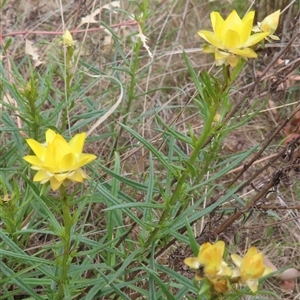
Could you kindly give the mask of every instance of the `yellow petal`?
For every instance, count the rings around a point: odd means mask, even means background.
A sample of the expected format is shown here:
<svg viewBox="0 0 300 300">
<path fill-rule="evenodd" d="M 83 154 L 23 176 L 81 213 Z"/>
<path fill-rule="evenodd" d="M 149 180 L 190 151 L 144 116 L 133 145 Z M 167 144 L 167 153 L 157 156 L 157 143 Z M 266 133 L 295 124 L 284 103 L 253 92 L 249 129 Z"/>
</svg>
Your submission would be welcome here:
<svg viewBox="0 0 300 300">
<path fill-rule="evenodd" d="M 184 258 L 184 263 L 192 269 L 196 270 L 199 269 L 199 268 L 201 264 L 199 262 L 198 258 L 194 257 L 190 257 L 185 259 Z"/>
<path fill-rule="evenodd" d="M 239 47 L 240 43 L 240 38 L 237 31 L 236 31 L 229 29 L 225 34 L 223 38 L 224 47 L 227 49 L 234 49 Z"/>
<path fill-rule="evenodd" d="M 71 153 L 67 153 L 69 154 L 64 155 L 58 165 L 59 169 L 63 171 L 67 170 L 71 170 L 74 169 L 75 161 L 76 163 L 76 158 L 75 154 Z"/>
<path fill-rule="evenodd" d="M 246 283 L 247 285 L 253 293 L 257 292 L 258 288 L 258 280 L 247 280 Z"/>
<path fill-rule="evenodd" d="M 276 30 L 278 26 L 280 14 L 280 10 L 277 10 L 277 11 L 269 15 L 262 21 L 260 25 L 260 29 L 265 32 L 268 32 L 269 34 L 273 34 Z"/>
<path fill-rule="evenodd" d="M 29 146 L 38 157 L 39 159 L 43 160 L 45 156 L 46 151 L 46 147 L 36 141 L 32 139 L 27 139 L 26 142 L 27 142 Z"/>
<path fill-rule="evenodd" d="M 220 60 L 215 60 L 216 67 L 217 66 L 222 66 L 225 62 L 226 64 L 226 59 L 218 59 Z"/>
<path fill-rule="evenodd" d="M 244 17 L 242 21 L 242 27 L 240 27 L 239 31 L 240 41 L 241 45 L 245 44 L 249 38 L 253 27 L 253 19 L 254 21 L 255 12 L 253 11 L 249 11 Z"/>
<path fill-rule="evenodd" d="M 238 63 L 240 61 L 240 57 L 239 56 L 231 55 L 226 59 L 226 60 L 228 64 L 232 67 L 235 67 Z"/>
<path fill-rule="evenodd" d="M 87 133 L 82 133 L 80 134 L 76 134 L 69 142 L 69 144 L 75 154 L 78 156 L 82 153 L 83 148 L 85 140 L 86 134 Z"/>
<path fill-rule="evenodd" d="M 270 35 L 267 37 L 277 41 L 281 39 L 280 38 L 274 35 Z"/>
<path fill-rule="evenodd" d="M 256 247 L 250 247 L 245 256 L 245 258 L 254 256 L 254 255 L 258 254 L 258 251 Z"/>
<path fill-rule="evenodd" d="M 31 155 L 29 156 L 24 156 L 23 159 L 29 163 L 35 166 L 42 167 L 44 164 L 44 162 L 40 160 L 37 156 L 33 156 Z"/>
<path fill-rule="evenodd" d="M 233 10 L 229 15 L 225 21 L 224 24 L 223 28 L 221 30 L 221 36 L 224 36 L 228 30 L 232 30 L 236 31 L 240 28 L 242 27 L 242 21 L 235 10 Z"/>
<path fill-rule="evenodd" d="M 212 12 L 210 15 L 212 25 L 213 29 L 216 39 L 220 41 L 222 40 L 222 35 L 221 37 L 222 31 L 222 29 L 224 25 L 224 20 L 218 12 Z"/>
<path fill-rule="evenodd" d="M 68 178 L 69 172 L 64 172 L 66 173 L 54 174 L 53 173 L 53 178 L 55 178 L 57 182 L 62 182 Z"/>
<path fill-rule="evenodd" d="M 89 163 L 97 158 L 95 155 L 91 154 L 87 154 L 83 153 L 84 154 L 81 154 L 79 158 L 78 157 L 77 161 L 73 167 L 73 169 L 76 169 L 81 167 Z"/>
<path fill-rule="evenodd" d="M 230 276 L 234 273 L 233 272 L 223 260 L 221 264 L 220 271 L 218 272 L 218 276 Z"/>
<path fill-rule="evenodd" d="M 232 52 L 233 53 L 239 56 L 241 56 L 245 58 L 247 57 L 248 58 L 256 58 L 257 56 L 256 52 L 255 52 L 250 48 L 246 48 L 242 49 L 233 49 Z"/>
<path fill-rule="evenodd" d="M 211 44 L 217 48 L 221 48 L 222 50 L 223 46 L 222 43 L 219 42 L 216 38 L 214 33 L 210 31 L 202 30 L 198 32 L 198 35 L 206 41 Z"/>
<path fill-rule="evenodd" d="M 211 45 L 205 45 L 204 44 L 203 49 L 202 51 L 206 53 L 215 53 L 218 49 L 215 47 Z"/>
<path fill-rule="evenodd" d="M 262 277 L 263 273 L 264 273 L 265 267 L 263 263 L 263 257 L 262 253 L 260 253 L 249 257 L 245 257 L 242 263 L 241 268 L 241 276 L 245 279 L 256 279 Z"/>
<path fill-rule="evenodd" d="M 58 168 L 60 163 L 65 155 L 66 155 L 72 152 L 72 150 L 69 145 L 61 135 L 57 134 L 51 143 L 47 145 L 47 151 L 45 159 L 45 164 L 48 166 L 54 166 Z"/>
<path fill-rule="evenodd" d="M 242 21 L 238 14 L 237 14 L 236 10 L 233 10 L 228 16 L 225 21 L 225 26 L 228 26 L 228 28 L 233 28 L 241 25 Z"/>
<path fill-rule="evenodd" d="M 63 36 L 62 37 L 62 41 L 63 45 L 64 45 L 68 47 L 68 46 L 72 46 L 77 42 L 75 41 L 74 41 L 72 36 L 69 30 L 66 30 Z"/>
<path fill-rule="evenodd" d="M 76 170 L 72 172 L 68 175 L 68 179 L 74 181 L 79 182 L 83 182 L 83 178 L 84 179 L 88 178 L 86 174 L 85 174 L 83 170 L 79 169 Z"/>
<path fill-rule="evenodd" d="M 64 182 L 57 181 L 55 177 L 52 177 L 50 180 L 50 184 L 53 191 L 57 190 L 62 184 Z"/>
<path fill-rule="evenodd" d="M 33 181 L 37 182 L 41 182 L 43 184 L 47 182 L 52 178 L 52 174 L 44 170 L 39 170 L 41 171 L 38 171 L 35 175 L 33 179 Z"/>
<path fill-rule="evenodd" d="M 246 43 L 243 44 L 243 47 L 249 47 L 254 45 L 258 43 L 263 40 L 267 35 L 268 37 L 268 33 L 267 32 L 263 32 L 261 33 L 257 33 L 250 36 Z"/>
<path fill-rule="evenodd" d="M 231 254 L 231 258 L 235 265 L 239 268 L 241 265 L 243 259 L 242 258 L 242 257 L 236 254 Z"/>
<path fill-rule="evenodd" d="M 201 246 L 198 257 L 199 262 L 205 266 L 205 273 L 209 276 L 213 276 L 215 275 L 221 270 L 222 258 L 225 247 L 225 243 L 223 241 L 219 241 L 213 245 L 209 244 L 211 243 L 206 243 Z"/>
<path fill-rule="evenodd" d="M 46 132 L 46 143 L 47 145 L 53 141 L 57 134 L 51 129 L 48 129 Z"/>
<path fill-rule="evenodd" d="M 215 243 L 214 246 L 214 247 L 218 249 L 221 254 L 222 257 L 225 249 L 225 245 L 224 241 L 219 241 Z"/>
<path fill-rule="evenodd" d="M 208 249 L 211 248 L 212 244 L 211 246 L 211 243 L 207 242 L 203 244 L 200 246 L 200 249 L 198 255 L 198 259 L 201 259 L 202 255 L 203 252 Z"/>
<path fill-rule="evenodd" d="M 263 272 L 262 277 L 266 276 L 275 271 L 275 270 L 270 267 L 265 267 L 264 274 Z"/>
</svg>

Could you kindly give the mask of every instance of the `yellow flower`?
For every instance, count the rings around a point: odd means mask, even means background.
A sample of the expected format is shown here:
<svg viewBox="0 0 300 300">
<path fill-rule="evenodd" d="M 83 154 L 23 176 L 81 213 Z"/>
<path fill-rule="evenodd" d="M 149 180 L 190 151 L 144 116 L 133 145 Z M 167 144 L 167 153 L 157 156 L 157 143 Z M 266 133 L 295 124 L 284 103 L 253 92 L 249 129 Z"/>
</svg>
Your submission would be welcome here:
<svg viewBox="0 0 300 300">
<path fill-rule="evenodd" d="M 187 265 L 192 269 L 196 270 L 196 277 L 195 275 L 196 280 L 201 280 L 205 277 L 212 281 L 217 278 L 224 276 L 231 276 L 232 272 L 230 268 L 227 265 L 222 259 L 225 248 L 225 244 L 223 241 L 219 241 L 213 245 L 208 242 L 201 246 L 197 257 L 190 257 L 185 259 L 184 262 Z"/>
<path fill-rule="evenodd" d="M 48 129 L 46 133 L 46 143 L 42 144 L 32 139 L 27 139 L 26 141 L 35 154 L 23 157 L 23 159 L 32 164 L 31 168 L 38 171 L 34 177 L 33 181 L 40 182 L 43 184 L 49 181 L 53 190 L 57 190 L 62 184 L 66 185 L 70 181 L 81 182 L 88 177 L 81 167 L 94 160 L 97 156 L 90 154 L 82 153 L 84 143 L 86 134 L 85 133 L 77 134 L 68 142 L 60 135 L 55 133 L 52 129 Z"/>
<path fill-rule="evenodd" d="M 256 44 L 265 38 L 269 34 L 265 32 L 250 35 L 252 30 L 255 12 L 251 11 L 246 14 L 242 20 L 234 9 L 225 21 L 218 12 L 212 12 L 210 16 L 213 29 L 213 32 L 204 30 L 199 31 L 198 34 L 211 45 L 204 46 L 203 51 L 207 53 L 214 53 L 215 57 L 216 65 L 219 66 L 223 64 L 229 64 L 233 67 L 236 66 L 239 61 L 240 57 L 245 59 L 250 58 L 255 58 L 258 56 L 250 47 Z"/>
<path fill-rule="evenodd" d="M 229 288 L 228 283 L 226 279 L 216 279 L 214 280 L 213 281 L 213 285 L 214 291 L 218 293 L 222 293 L 222 294 L 228 291 Z"/>
<path fill-rule="evenodd" d="M 275 33 L 275 32 L 278 26 L 280 14 L 280 10 L 277 10 L 277 11 L 267 16 L 262 22 L 258 22 L 258 26 L 255 26 L 252 31 L 255 32 L 267 32 L 268 34 L 268 36 L 266 37 L 267 41 L 269 37 L 274 40 L 278 40 L 280 39 L 276 36 L 272 34 Z"/>
<path fill-rule="evenodd" d="M 232 254 L 231 257 L 234 263 L 238 268 L 234 277 L 240 276 L 241 280 L 240 283 L 249 287 L 252 292 L 256 292 L 258 288 L 258 283 L 259 278 L 267 275 L 273 271 L 272 269 L 264 265 L 263 253 L 258 252 L 257 247 L 251 247 L 243 258 L 236 254 Z"/>
<path fill-rule="evenodd" d="M 72 36 L 69 30 L 66 30 L 62 37 L 62 44 L 67 47 L 74 46 L 76 42 L 77 41 L 74 41 Z"/>
<path fill-rule="evenodd" d="M 9 202 L 11 199 L 8 194 L 5 194 L 2 199 L 0 197 L 0 204 L 2 200 L 3 203 L 4 202 Z"/>
</svg>

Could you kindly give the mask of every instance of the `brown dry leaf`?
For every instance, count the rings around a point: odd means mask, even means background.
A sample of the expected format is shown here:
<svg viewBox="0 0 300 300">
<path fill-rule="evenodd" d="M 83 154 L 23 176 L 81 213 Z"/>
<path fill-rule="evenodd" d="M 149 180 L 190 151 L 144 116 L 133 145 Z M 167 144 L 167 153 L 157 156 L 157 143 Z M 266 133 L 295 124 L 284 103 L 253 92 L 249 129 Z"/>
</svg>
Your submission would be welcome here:
<svg viewBox="0 0 300 300">
<path fill-rule="evenodd" d="M 112 1 L 112 2 L 103 6 L 98 9 L 97 8 L 94 12 L 87 16 L 82 18 L 81 21 L 80 25 L 77 27 L 80 27 L 85 24 L 94 23 L 99 23 L 99 20 L 96 20 L 95 17 L 100 14 L 103 9 L 107 9 L 109 10 L 115 8 L 119 8 L 120 6 L 120 1 Z"/>
<path fill-rule="evenodd" d="M 140 37 L 141 40 L 143 44 L 143 46 L 147 51 L 150 57 L 153 58 L 153 54 L 151 52 L 149 47 L 146 42 L 148 38 L 142 33 L 140 33 L 136 36 Z"/>
<path fill-rule="evenodd" d="M 286 145 L 294 139 L 296 139 L 299 137 L 300 133 L 300 113 L 298 112 L 297 112 L 293 120 L 287 125 L 283 128 L 283 130 L 286 136 L 287 136 L 284 142 L 284 145 Z"/>
<path fill-rule="evenodd" d="M 288 292 L 292 292 L 294 290 L 295 286 L 295 281 L 293 280 L 284 280 L 286 281 L 282 281 L 280 285 L 280 287 L 284 290 Z"/>
<path fill-rule="evenodd" d="M 286 77 L 286 78 L 285 82 L 283 82 L 277 86 L 277 91 L 281 90 L 285 90 L 295 85 L 296 81 L 299 81 L 300 79 L 300 75 L 290 74 Z M 284 66 L 288 64 L 288 60 L 277 59 L 276 66 L 279 67 Z M 277 79 L 277 76 L 269 76 L 271 77 L 267 80 L 272 79 Z M 261 76 L 262 72 L 261 71 L 257 71 L 256 74 L 259 76 Z M 269 75 L 268 73 L 267 75 Z"/>
<path fill-rule="evenodd" d="M 290 268 L 279 274 L 274 276 L 281 280 L 280 285 L 281 288 L 286 291 L 290 292 L 294 290 L 295 286 L 295 279 L 298 277 L 300 277 L 300 272 L 294 268 Z M 277 267 L 271 262 L 267 256 L 264 256 L 264 263 L 266 266 L 271 268 L 274 272 L 279 270 L 277 268 Z"/>
<path fill-rule="evenodd" d="M 298 139 L 299 138 L 299 134 L 297 133 L 292 133 L 291 135 L 290 133 L 284 141 L 283 145 L 287 145 L 294 140 Z"/>
<path fill-rule="evenodd" d="M 38 49 L 37 48 L 33 46 L 33 42 L 30 41 L 26 39 L 25 46 L 25 53 L 31 56 L 34 62 L 35 62 L 34 65 L 36 67 L 43 63 L 43 62 L 39 60 L 39 54 L 37 53 Z"/>
<path fill-rule="evenodd" d="M 300 272 L 294 268 L 290 268 L 286 270 L 281 274 L 280 273 L 279 278 L 284 281 L 287 280 L 287 281 L 297 279 L 295 278 L 300 277 Z"/>
<path fill-rule="evenodd" d="M 300 277 L 300 272 L 294 268 L 290 268 L 279 274 L 274 276 L 281 280 L 280 285 L 281 288 L 286 291 L 289 292 L 293 291 L 295 287 L 295 279 L 298 277 Z M 278 270 L 276 266 L 271 262 L 267 256 L 264 256 L 264 263 L 266 266 L 271 268 L 274 272 Z"/>
</svg>

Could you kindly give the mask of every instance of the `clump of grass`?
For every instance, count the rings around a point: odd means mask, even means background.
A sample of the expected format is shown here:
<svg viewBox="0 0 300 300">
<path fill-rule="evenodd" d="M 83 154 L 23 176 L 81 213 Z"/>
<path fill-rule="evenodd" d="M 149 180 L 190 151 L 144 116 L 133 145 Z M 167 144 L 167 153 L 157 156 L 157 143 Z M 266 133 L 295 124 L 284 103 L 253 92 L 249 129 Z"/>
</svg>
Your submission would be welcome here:
<svg viewBox="0 0 300 300">
<path fill-rule="evenodd" d="M 205 299 L 183 264 L 183 259 L 198 252 L 198 244 L 219 239 L 225 240 L 230 252 L 239 252 L 253 244 L 266 252 L 277 268 L 299 267 L 299 256 L 295 251 L 299 234 L 297 188 L 291 178 L 298 175 L 298 135 L 292 142 L 283 144 L 283 129 L 296 116 L 300 109 L 295 103 L 299 90 L 295 84 L 299 63 L 297 58 L 296 3 L 279 2 L 274 10 L 287 8 L 288 19 L 280 19 L 280 42 L 258 48 L 260 59 L 239 65 L 234 74 L 227 68 L 214 67 L 212 59 L 199 51 L 200 39 L 195 37 L 198 30 L 207 26 L 209 12 L 216 9 L 216 3 L 196 6 L 183 6 L 182 2 L 159 3 L 143 0 L 126 4 L 87 2 L 78 7 L 60 6 L 50 17 L 46 13 L 41 32 L 36 28 L 6 32 L 1 36 L 0 87 L 1 120 L 0 171 L 1 263 L 1 299 Z M 91 179 L 81 184 L 67 185 L 68 212 L 62 194 L 32 180 L 35 173 L 22 158 L 30 152 L 25 140 L 30 138 L 42 143 L 49 128 L 60 134 L 67 140 L 81 132 L 88 132 L 84 152 L 96 154 L 98 159 L 85 168 Z M 25 56 L 19 54 L 17 44 L 25 45 L 23 36 L 36 42 L 29 47 Z M 275 288 L 271 279 L 265 288 L 271 300 L 283 291 Z M 77 42 L 66 45 L 62 37 L 67 28 Z M 244 298 L 250 292 L 245 287 L 241 293 L 232 294 L 232 299 Z M 2 2 L 2 11 L 12 7 L 12 0 Z M 44 31 L 47 17 L 52 21 L 51 31 Z M 286 67 L 277 62 L 289 55 L 289 63 Z M 274 97 L 281 92 L 282 84 L 288 84 L 281 99 Z M 240 1 L 235 1 L 230 8 L 240 8 Z M 283 263 L 288 256 L 291 264 Z"/>
</svg>

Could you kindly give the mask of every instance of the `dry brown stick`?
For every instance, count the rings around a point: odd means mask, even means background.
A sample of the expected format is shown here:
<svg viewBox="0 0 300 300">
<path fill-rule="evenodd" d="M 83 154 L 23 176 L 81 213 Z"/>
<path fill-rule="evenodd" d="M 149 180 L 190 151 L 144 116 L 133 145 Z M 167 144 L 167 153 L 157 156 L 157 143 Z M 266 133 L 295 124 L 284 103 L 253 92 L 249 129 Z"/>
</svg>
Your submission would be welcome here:
<svg viewBox="0 0 300 300">
<path fill-rule="evenodd" d="M 252 165 L 256 165 L 265 161 L 271 159 L 276 156 L 277 156 L 277 153 L 270 155 L 266 157 L 264 157 L 254 162 Z M 225 174 L 227 175 L 240 171 L 245 167 L 243 165 L 241 166 L 231 170 L 227 173 Z"/>
<path fill-rule="evenodd" d="M 272 180 L 252 199 L 252 200 L 249 204 L 245 206 L 245 207 L 242 211 L 238 211 L 224 222 L 221 225 L 215 232 L 218 235 L 223 232 L 233 223 L 240 218 L 243 214 L 243 213 L 247 211 L 257 203 L 261 198 L 265 196 L 267 192 L 271 189 L 274 184 Z"/>
<path fill-rule="evenodd" d="M 228 189 L 230 187 L 243 175 L 245 171 L 249 169 L 251 165 L 255 163 L 263 152 L 276 136 L 296 114 L 296 113 L 300 111 L 300 103 L 290 114 L 282 124 L 277 126 L 277 127 L 274 131 L 270 136 L 270 137 L 263 142 L 261 148 L 257 153 L 249 162 L 244 164 L 243 168 L 239 174 L 230 182 L 228 188 L 220 195 L 222 196 L 224 192 L 226 192 Z M 243 186 L 241 188 L 245 186 L 243 184 Z"/>
<path fill-rule="evenodd" d="M 288 206 L 269 205 L 258 205 L 257 208 L 263 210 L 269 210 L 273 209 L 274 210 L 300 210 L 300 205 Z"/>
</svg>

